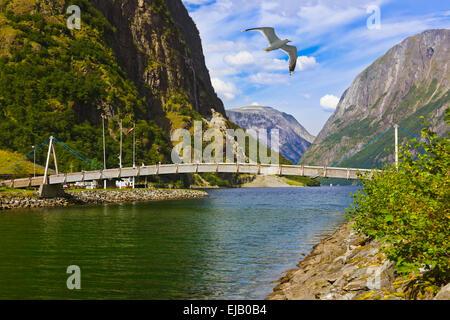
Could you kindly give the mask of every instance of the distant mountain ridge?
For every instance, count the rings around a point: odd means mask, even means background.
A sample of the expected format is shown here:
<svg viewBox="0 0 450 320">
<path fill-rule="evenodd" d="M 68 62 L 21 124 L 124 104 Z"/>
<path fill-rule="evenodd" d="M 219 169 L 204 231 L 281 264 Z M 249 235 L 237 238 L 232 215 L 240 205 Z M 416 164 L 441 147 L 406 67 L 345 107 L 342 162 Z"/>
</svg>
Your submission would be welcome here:
<svg viewBox="0 0 450 320">
<path fill-rule="evenodd" d="M 388 129 L 396 124 L 418 136 L 423 125 L 421 115 L 439 135 L 444 135 L 449 129 L 444 120 L 445 110 L 450 105 L 450 74 L 448 69 L 450 60 L 450 30 L 444 28 L 438 30 L 428 30 L 406 39 L 391 49 L 357 76 L 351 85 L 343 94 L 335 111 L 328 120 L 313 143 L 300 160 L 300 164 L 321 165 L 332 165 Z M 392 163 L 394 154 L 393 135 L 392 131 L 363 150 L 343 161 L 339 166 L 351 166 L 365 168 L 380 167 L 384 164 Z M 400 131 L 400 141 L 403 145 L 410 137 Z"/>
<path fill-rule="evenodd" d="M 271 107 L 263 106 L 249 106 L 226 110 L 227 115 L 231 121 L 245 129 L 262 129 L 266 130 L 279 129 L 280 135 L 280 153 L 295 164 L 296 164 L 302 155 L 312 142 L 314 138 L 292 115 L 279 111 Z M 266 144 L 266 141 L 261 141 Z"/>
</svg>

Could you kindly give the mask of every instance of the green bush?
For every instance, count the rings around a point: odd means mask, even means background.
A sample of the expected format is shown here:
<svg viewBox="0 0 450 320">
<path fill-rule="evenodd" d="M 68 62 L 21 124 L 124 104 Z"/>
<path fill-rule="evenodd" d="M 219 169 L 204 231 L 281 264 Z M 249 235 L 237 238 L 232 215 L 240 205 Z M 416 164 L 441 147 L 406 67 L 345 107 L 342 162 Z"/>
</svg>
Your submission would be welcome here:
<svg viewBox="0 0 450 320">
<path fill-rule="evenodd" d="M 321 184 L 321 183 L 320 179 L 311 179 L 310 177 L 296 176 L 286 175 L 288 176 L 283 176 L 289 180 L 292 180 L 303 184 L 303 185 L 311 187 L 316 186 L 320 186 Z"/>
<path fill-rule="evenodd" d="M 411 152 L 407 148 L 401 149 L 398 170 L 393 166 L 387 167 L 382 171 L 374 174 L 371 179 L 362 178 L 363 188 L 353 195 L 354 205 L 348 210 L 348 214 L 354 219 L 356 228 L 359 232 L 372 238 L 381 239 L 386 245 L 383 249 L 389 258 L 395 262 L 400 273 L 419 272 L 419 269 L 429 271 L 436 276 L 436 280 L 442 282 L 448 282 L 450 271 L 450 249 L 449 172 L 450 156 L 449 135 L 440 138 L 427 127 L 422 132 L 422 142 L 415 142 L 415 151 Z M 447 109 L 447 120 L 450 113 Z"/>
<path fill-rule="evenodd" d="M 205 173 L 200 173 L 200 176 L 205 180 L 211 185 L 213 186 L 226 187 L 230 187 L 232 186 L 231 182 L 218 176 L 218 174 L 214 173 L 207 172 Z"/>
</svg>

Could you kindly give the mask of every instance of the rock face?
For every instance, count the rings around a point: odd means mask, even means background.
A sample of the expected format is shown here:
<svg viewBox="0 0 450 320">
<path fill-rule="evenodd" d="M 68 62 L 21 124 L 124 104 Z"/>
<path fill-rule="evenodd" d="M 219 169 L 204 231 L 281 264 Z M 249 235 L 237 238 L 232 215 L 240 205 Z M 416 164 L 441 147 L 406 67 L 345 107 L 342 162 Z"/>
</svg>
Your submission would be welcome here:
<svg viewBox="0 0 450 320">
<path fill-rule="evenodd" d="M 47 199 L 30 196 L 0 196 L 0 211 L 4 210 L 19 209 L 39 208 L 52 207 L 65 207 L 67 206 L 78 203 L 72 199 L 65 198 L 51 198 Z"/>
<path fill-rule="evenodd" d="M 393 271 L 388 269 L 389 266 L 384 263 L 384 257 L 380 255 L 376 244 L 361 250 L 363 239 L 357 236 L 348 225 L 344 225 L 330 237 L 315 246 L 312 252 L 298 265 L 299 269 L 290 271 L 282 280 L 268 299 L 331 300 L 349 300 L 373 291 L 392 290 L 389 279 L 393 279 Z"/>
<path fill-rule="evenodd" d="M 165 0 L 167 6 L 175 23 L 183 37 L 190 51 L 193 67 L 194 65 L 193 73 L 194 81 L 197 87 L 197 92 L 195 95 L 199 102 L 198 108 L 202 115 L 203 114 L 208 113 L 211 107 L 225 116 L 225 111 L 222 101 L 217 96 L 210 80 L 210 75 L 205 63 L 202 45 L 198 29 L 181 1 Z"/>
<path fill-rule="evenodd" d="M 444 135 L 448 130 L 443 118 L 450 101 L 450 73 L 448 69 L 450 61 L 450 30 L 429 30 L 406 39 L 391 49 L 356 77 L 350 87 L 344 92 L 336 109 L 301 160 L 301 164 L 331 165 L 396 124 L 416 135 L 420 135 L 421 122 L 420 115 L 424 117 L 440 135 Z M 376 143 L 341 164 L 372 168 L 393 161 L 393 133 L 391 132 Z M 408 137 L 401 132 L 399 141 L 404 142 Z"/>
<path fill-rule="evenodd" d="M 251 106 L 227 110 L 225 110 L 230 120 L 245 129 L 260 129 L 267 130 L 278 129 L 280 134 L 280 153 L 295 164 L 297 164 L 302 155 L 314 139 L 314 138 L 293 116 L 270 107 L 256 106 Z M 268 141 L 260 141 L 266 145 Z"/>
<path fill-rule="evenodd" d="M 123 68 L 131 79 L 135 81 L 141 93 L 151 101 L 153 112 L 162 109 L 167 110 L 167 103 L 173 95 L 187 94 L 190 102 L 195 110 L 204 116 L 209 116 L 212 107 L 217 111 L 225 114 L 222 101 L 218 98 L 212 86 L 205 63 L 199 32 L 184 6 L 180 0 L 132 0 L 114 1 L 90 0 L 93 5 L 104 14 L 107 19 L 116 30 L 116 36 L 115 51 Z"/>
<path fill-rule="evenodd" d="M 131 189 L 127 190 L 108 191 L 98 190 L 90 190 L 74 192 L 69 192 L 70 195 L 79 202 L 91 204 L 114 203 L 120 203 L 138 201 L 174 200 L 197 198 L 208 196 L 206 192 L 199 190 L 170 189 Z"/>
<path fill-rule="evenodd" d="M 380 241 L 370 240 L 364 237 L 358 236 L 352 228 L 350 222 L 339 228 L 333 235 L 321 241 L 304 260 L 298 264 L 298 269 L 288 271 L 268 299 L 276 300 L 359 300 L 374 299 L 393 300 L 416 299 L 433 299 L 433 293 L 426 289 L 419 293 L 410 287 L 416 280 L 401 277 L 396 271 L 394 263 L 386 258 L 381 249 L 382 245 Z M 449 284 L 440 290 L 434 299 L 448 299 Z"/>
<path fill-rule="evenodd" d="M 246 163 L 249 160 L 245 153 L 245 146 L 240 146 L 234 138 L 228 135 L 227 130 L 230 126 L 227 119 L 223 115 L 219 113 L 212 109 L 212 115 L 211 119 L 207 123 L 209 128 L 214 130 L 218 130 L 225 139 L 232 142 L 232 150 L 236 162 L 239 157 L 244 158 Z M 218 160 L 218 162 L 222 162 L 226 159 L 224 158 Z M 226 141 L 224 141 L 225 145 L 226 147 Z"/>
<path fill-rule="evenodd" d="M 450 300 L 450 283 L 446 285 L 438 292 L 438 294 L 432 299 L 437 300 Z"/>
</svg>

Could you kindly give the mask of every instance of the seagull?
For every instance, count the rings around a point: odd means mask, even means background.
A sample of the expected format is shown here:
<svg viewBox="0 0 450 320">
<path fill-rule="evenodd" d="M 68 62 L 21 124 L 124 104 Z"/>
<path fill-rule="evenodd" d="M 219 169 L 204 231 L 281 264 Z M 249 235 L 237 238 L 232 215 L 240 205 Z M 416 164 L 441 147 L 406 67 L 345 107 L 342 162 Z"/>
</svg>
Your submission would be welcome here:
<svg viewBox="0 0 450 320">
<path fill-rule="evenodd" d="M 290 76 L 294 71 L 296 66 L 297 56 L 297 47 L 289 45 L 286 44 L 293 41 L 287 39 L 281 40 L 275 33 L 274 28 L 270 27 L 259 27 L 257 28 L 252 28 L 240 31 L 243 32 L 256 30 L 261 32 L 265 37 L 268 41 L 270 45 L 269 47 L 263 49 L 264 51 L 269 52 L 275 50 L 280 49 L 289 55 L 289 66 Z"/>
</svg>

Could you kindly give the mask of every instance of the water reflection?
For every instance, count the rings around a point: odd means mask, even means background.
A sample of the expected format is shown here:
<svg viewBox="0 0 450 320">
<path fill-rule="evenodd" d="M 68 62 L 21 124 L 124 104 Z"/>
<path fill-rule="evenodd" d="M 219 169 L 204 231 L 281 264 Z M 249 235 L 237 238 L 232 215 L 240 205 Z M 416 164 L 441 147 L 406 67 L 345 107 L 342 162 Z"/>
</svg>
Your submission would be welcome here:
<svg viewBox="0 0 450 320">
<path fill-rule="evenodd" d="M 318 188 L 248 189 L 234 189 L 212 190 L 210 198 L 189 200 L 51 209 L 8 212 L 0 216 L 0 232 L 2 239 L 0 250 L 0 298 L 62 298 L 75 298 L 168 299 L 264 299 L 272 290 L 274 281 L 286 270 L 294 267 L 304 254 L 325 235 L 331 233 L 343 220 L 344 209 L 350 204 L 349 192 L 355 191 L 354 187 Z M 82 291 L 70 291 L 65 287 L 67 265 L 80 265 L 82 275 Z"/>
</svg>

